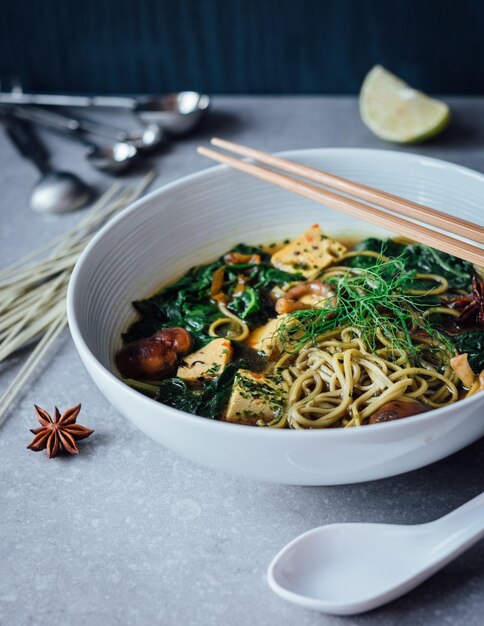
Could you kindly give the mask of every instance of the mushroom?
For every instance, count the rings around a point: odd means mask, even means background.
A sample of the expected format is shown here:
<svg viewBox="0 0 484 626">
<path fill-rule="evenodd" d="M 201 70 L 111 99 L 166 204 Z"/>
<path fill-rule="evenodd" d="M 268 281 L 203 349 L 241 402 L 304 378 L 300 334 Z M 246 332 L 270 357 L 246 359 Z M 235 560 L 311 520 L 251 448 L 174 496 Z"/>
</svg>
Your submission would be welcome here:
<svg viewBox="0 0 484 626">
<path fill-rule="evenodd" d="M 470 366 L 468 362 L 468 356 L 465 352 L 464 354 L 460 354 L 450 359 L 450 364 L 452 368 L 462 382 L 465 387 L 470 389 L 476 380 L 476 376 Z"/>
<path fill-rule="evenodd" d="M 371 424 L 387 422 L 407 417 L 425 412 L 429 410 L 429 406 L 417 401 L 403 401 L 395 400 L 387 403 L 380 407 L 370 418 L 368 423 Z"/>
<path fill-rule="evenodd" d="M 192 336 L 188 331 L 180 327 L 172 327 L 156 332 L 152 337 L 153 340 L 162 342 L 168 347 L 173 349 L 179 355 L 183 355 L 189 352 L 193 344 Z"/>
<path fill-rule="evenodd" d="M 116 355 L 116 364 L 123 377 L 146 380 L 153 379 L 158 379 L 170 373 L 175 369 L 179 357 L 189 352 L 193 343 L 191 334 L 183 328 L 174 327 L 158 331 L 151 337 L 134 341 L 122 347 Z"/>
<path fill-rule="evenodd" d="M 165 343 L 150 338 L 134 341 L 121 348 L 116 355 L 116 364 L 122 375 L 126 378 L 143 379 L 141 380 L 157 379 L 171 372 L 176 367 L 178 356 L 175 350 L 169 347 Z"/>
<path fill-rule="evenodd" d="M 300 299 L 307 295 L 312 294 L 321 296 L 321 300 L 331 300 L 331 304 L 335 306 L 336 300 L 334 290 L 326 283 L 316 280 L 309 282 L 301 283 L 291 288 L 281 297 L 276 302 L 275 309 L 278 314 L 284 314 L 291 313 L 298 310 L 313 308 L 313 305 L 301 302 Z"/>
<path fill-rule="evenodd" d="M 229 253 L 224 256 L 224 260 L 227 265 L 249 264 L 253 264 L 257 265 L 261 263 L 261 258 L 259 254 L 242 254 L 234 251 Z"/>
</svg>

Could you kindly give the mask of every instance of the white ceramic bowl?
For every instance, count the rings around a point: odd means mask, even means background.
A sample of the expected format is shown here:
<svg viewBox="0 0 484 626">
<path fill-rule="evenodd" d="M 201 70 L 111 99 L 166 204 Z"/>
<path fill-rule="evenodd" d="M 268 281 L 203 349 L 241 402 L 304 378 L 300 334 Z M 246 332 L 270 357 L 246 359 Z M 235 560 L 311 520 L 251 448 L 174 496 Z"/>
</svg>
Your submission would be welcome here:
<svg viewBox="0 0 484 626">
<path fill-rule="evenodd" d="M 86 248 L 74 270 L 68 291 L 68 314 L 71 333 L 84 364 L 101 391 L 120 412 L 152 439 L 199 463 L 224 471 L 256 479 L 290 484 L 327 485 L 350 483 L 382 478 L 409 471 L 441 459 L 476 440 L 484 434 L 484 394 L 435 411 L 394 422 L 358 428 L 314 431 L 283 431 L 228 424 L 184 413 L 156 402 L 133 390 L 117 379 L 113 356 L 120 345 L 120 334 L 134 318 L 131 301 L 145 296 L 156 288 L 177 278 L 191 266 L 213 259 L 238 242 L 261 243 L 295 236 L 316 222 L 331 234 L 355 234 L 361 237 L 384 232 L 318 204 L 224 167 L 214 167 L 166 186 L 141 199 L 110 222 Z M 289 158 L 395 193 L 475 221 L 481 221 L 484 192 L 484 175 L 441 161 L 405 153 L 354 149 L 319 149 L 287 153 Z"/>
</svg>

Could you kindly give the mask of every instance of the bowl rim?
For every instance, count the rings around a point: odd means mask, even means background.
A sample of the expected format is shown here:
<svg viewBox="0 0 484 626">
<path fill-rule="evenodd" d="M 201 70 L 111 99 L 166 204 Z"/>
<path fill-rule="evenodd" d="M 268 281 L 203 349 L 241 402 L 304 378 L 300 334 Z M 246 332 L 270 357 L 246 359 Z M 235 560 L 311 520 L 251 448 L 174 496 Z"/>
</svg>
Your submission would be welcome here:
<svg viewBox="0 0 484 626">
<path fill-rule="evenodd" d="M 226 165 L 215 165 L 182 177 L 160 186 L 138 199 L 109 220 L 92 238 L 77 260 L 69 281 L 66 302 L 69 329 L 75 345 L 83 361 L 87 359 L 93 367 L 122 393 L 142 403 L 148 408 L 158 407 L 177 418 L 193 424 L 212 423 L 215 428 L 234 429 L 242 429 L 246 436 L 259 436 L 260 431 L 272 434 L 262 436 L 285 437 L 289 436 L 348 437 L 366 437 L 383 429 L 395 431 L 408 428 L 407 424 L 423 423 L 452 412 L 463 407 L 481 403 L 484 407 L 484 397 L 478 394 L 451 404 L 400 420 L 372 424 L 370 428 L 301 429 L 251 428 L 244 425 L 207 418 L 185 412 L 157 401 L 131 388 L 100 362 L 87 345 L 79 326 L 74 304 L 76 288 L 85 263 L 91 252 L 115 225 L 137 211 L 144 204 L 184 186 L 188 183 L 207 177 L 215 177 L 224 172 L 233 171 Z M 311 148 L 276 152 L 275 154 L 284 158 L 296 159 L 323 153 L 331 154 L 344 153 L 368 154 L 412 161 L 419 160 L 430 165 L 438 165 L 457 170 L 465 175 L 480 179 L 484 185 L 484 174 L 470 168 L 441 159 L 415 153 L 390 150 L 359 148 Z"/>
</svg>

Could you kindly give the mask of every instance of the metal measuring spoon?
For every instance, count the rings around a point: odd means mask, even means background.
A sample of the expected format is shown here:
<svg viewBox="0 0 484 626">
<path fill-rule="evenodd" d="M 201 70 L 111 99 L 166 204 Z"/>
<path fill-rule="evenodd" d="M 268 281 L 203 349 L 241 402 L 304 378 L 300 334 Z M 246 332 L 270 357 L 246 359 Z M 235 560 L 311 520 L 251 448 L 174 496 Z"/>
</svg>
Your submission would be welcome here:
<svg viewBox="0 0 484 626">
<path fill-rule="evenodd" d="M 33 122 L 60 133 L 73 140 L 87 147 L 86 158 L 93 167 L 101 171 L 114 174 L 121 173 L 130 167 L 139 154 L 134 144 L 128 141 L 117 141 L 111 145 L 99 145 L 90 140 L 86 135 L 87 130 L 80 126 L 77 120 L 53 112 L 31 107 L 21 107 L 17 106 L 12 108 L 13 113 L 16 117 Z"/>
<path fill-rule="evenodd" d="M 132 142 L 117 142 L 111 145 L 105 145 L 103 146 L 95 144 L 85 139 L 82 135 L 78 135 L 79 139 L 88 147 L 86 158 L 93 167 L 101 171 L 114 174 L 121 173 L 131 166 L 133 162 L 138 156 L 138 151 Z"/>
<path fill-rule="evenodd" d="M 159 125 L 155 123 L 150 123 L 141 128 L 126 132 L 120 132 L 117 137 L 119 139 L 123 139 L 131 143 L 140 151 L 150 151 L 165 143 L 165 134 Z"/>
<path fill-rule="evenodd" d="M 139 98 L 134 110 L 140 118 L 147 123 L 154 123 L 159 124 L 168 130 L 172 135 L 185 135 L 198 125 L 208 109 L 210 104 L 210 98 L 206 95 L 190 91 L 186 91 L 167 95 Z"/>
<path fill-rule="evenodd" d="M 33 114 L 39 122 L 44 118 L 47 124 L 53 122 L 67 130 L 87 133 L 104 137 L 123 143 L 132 143 L 139 152 L 147 152 L 153 150 L 165 142 L 165 133 L 158 124 L 151 123 L 147 124 L 133 130 L 125 131 L 105 123 L 89 119 L 84 119 L 64 114 L 62 115 L 58 113 L 39 108 L 27 107 L 22 107 L 23 111 L 27 111 L 26 115 Z"/>
<path fill-rule="evenodd" d="M 210 105 L 210 99 L 207 95 L 191 91 L 187 91 L 164 95 L 142 96 L 137 98 L 117 96 L 75 96 L 59 94 L 25 94 L 18 88 L 9 93 L 0 91 L 0 103 L 24 105 L 40 105 L 53 106 L 118 108 L 133 111 L 146 123 L 152 123 L 162 126 L 165 130 L 174 135 L 186 134 L 198 124 L 207 111 Z"/>
<path fill-rule="evenodd" d="M 125 131 L 106 124 L 91 120 L 68 117 L 70 124 L 77 129 L 91 134 L 103 136 L 121 142 L 126 142 L 132 144 L 139 152 L 148 152 L 155 149 L 166 141 L 165 133 L 159 125 L 155 123 L 147 123 L 133 130 Z"/>
<path fill-rule="evenodd" d="M 35 133 L 32 127 L 28 122 L 17 119 L 10 115 L 3 115 L 2 119 L 9 137 L 22 156 L 30 160 L 41 173 L 41 177 L 32 190 L 30 201 L 31 209 L 41 213 L 66 213 L 80 208 L 88 203 L 94 195 L 93 189 L 77 176 L 71 172 L 54 170 L 50 165 L 47 150 Z"/>
</svg>

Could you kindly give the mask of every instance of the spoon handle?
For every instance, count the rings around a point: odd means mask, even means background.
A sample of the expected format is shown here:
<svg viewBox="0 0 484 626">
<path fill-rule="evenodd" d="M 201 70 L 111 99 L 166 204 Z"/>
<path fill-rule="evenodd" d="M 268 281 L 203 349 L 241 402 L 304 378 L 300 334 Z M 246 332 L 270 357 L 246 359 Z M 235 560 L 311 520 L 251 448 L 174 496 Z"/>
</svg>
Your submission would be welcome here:
<svg viewBox="0 0 484 626">
<path fill-rule="evenodd" d="M 121 141 L 125 139 L 126 133 L 118 128 L 102 123 L 95 121 L 77 118 L 42 108 L 33 106 L 24 105 L 12 107 L 14 114 L 18 117 L 45 125 L 56 130 L 74 132 L 84 132 L 98 135 Z"/>
<path fill-rule="evenodd" d="M 11 109 L 13 113 L 16 117 L 36 123 L 45 125 L 50 128 L 63 130 L 74 131 L 79 130 L 80 124 L 74 119 L 39 107 L 27 106 L 13 106 Z"/>
<path fill-rule="evenodd" d="M 441 553 L 442 557 L 448 554 L 456 555 L 463 552 L 484 537 L 484 492 L 477 496 L 463 505 L 448 514 L 433 522 L 427 525 L 436 539 L 434 547 L 432 551 L 434 554 Z"/>
<path fill-rule="evenodd" d="M 93 144 L 84 134 L 80 124 L 77 120 L 43 109 L 31 107 L 14 107 L 12 110 L 14 116 L 22 120 L 27 120 L 31 122 L 57 132 L 89 147 Z"/>
<path fill-rule="evenodd" d="M 27 121 L 18 119 L 11 115 L 7 115 L 2 118 L 7 134 L 21 155 L 32 162 L 43 175 L 50 170 L 49 161 L 49 156 L 47 150 L 35 132 L 31 124 Z"/>
<path fill-rule="evenodd" d="M 121 108 L 130 110 L 134 110 L 138 103 L 135 98 L 119 96 L 82 96 L 58 94 L 31 94 L 12 92 L 13 93 L 0 92 L 0 103 L 6 104 L 59 106 L 78 107 L 98 107 Z"/>
<path fill-rule="evenodd" d="M 477 531 L 484 532 L 484 492 L 457 508 L 435 522 L 444 525 L 449 529 L 453 528 L 460 531 L 467 530 L 472 532 Z"/>
</svg>

